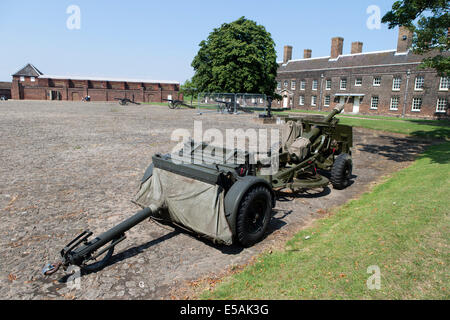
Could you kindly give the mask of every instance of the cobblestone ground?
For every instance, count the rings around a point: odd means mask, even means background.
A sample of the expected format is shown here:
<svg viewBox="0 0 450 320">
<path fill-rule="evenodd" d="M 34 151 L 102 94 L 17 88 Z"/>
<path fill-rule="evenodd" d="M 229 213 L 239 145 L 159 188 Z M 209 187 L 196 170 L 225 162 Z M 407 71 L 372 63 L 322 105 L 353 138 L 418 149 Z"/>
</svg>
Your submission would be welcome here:
<svg viewBox="0 0 450 320">
<path fill-rule="evenodd" d="M 222 115 L 214 113 L 198 115 L 195 110 L 170 110 L 166 107 L 143 105 L 120 106 L 112 103 L 89 103 L 9 101 L 0 103 L 0 299 L 165 299 L 189 281 L 220 272 L 232 266 L 245 264 L 256 254 L 277 246 L 294 232 L 322 215 L 329 209 L 359 195 L 382 176 L 407 165 L 426 144 L 422 142 L 415 142 L 401 136 L 358 129 L 354 129 L 354 183 L 344 191 L 325 189 L 278 201 L 270 227 L 270 231 L 264 241 L 249 249 L 217 246 L 188 234 L 146 221 L 127 232 L 127 239 L 117 247 L 111 264 L 98 272 L 85 275 L 68 286 L 61 272 L 45 279 L 40 272 L 45 263 L 56 261 L 61 248 L 82 230 L 89 229 L 96 234 L 106 230 L 134 213 L 138 208 L 130 202 L 137 190 L 140 179 L 155 152 L 168 153 L 177 143 L 170 141 L 171 132 L 177 128 L 193 129 L 193 120 L 202 120 L 203 128 L 236 128 L 265 127 L 253 121 L 255 115 Z"/>
</svg>

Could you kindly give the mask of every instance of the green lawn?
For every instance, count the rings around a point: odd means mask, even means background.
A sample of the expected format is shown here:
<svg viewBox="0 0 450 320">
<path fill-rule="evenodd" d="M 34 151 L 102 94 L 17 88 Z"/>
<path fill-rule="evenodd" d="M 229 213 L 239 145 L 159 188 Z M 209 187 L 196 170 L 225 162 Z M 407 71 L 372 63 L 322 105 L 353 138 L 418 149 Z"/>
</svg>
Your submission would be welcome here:
<svg viewBox="0 0 450 320">
<path fill-rule="evenodd" d="M 362 127 L 377 130 L 400 133 L 409 135 L 415 137 L 434 139 L 441 139 L 450 140 L 450 122 L 445 120 L 414 120 L 410 119 L 406 120 L 382 120 L 360 119 L 344 117 L 340 117 L 340 123 L 357 127 Z"/>
<path fill-rule="evenodd" d="M 241 272 L 226 278 L 212 291 L 203 292 L 202 299 L 449 299 L 450 282 L 448 268 L 450 261 L 449 239 L 450 187 L 450 141 L 429 148 L 413 165 L 396 173 L 373 190 L 337 209 L 331 216 L 317 221 L 314 226 L 300 232 L 286 244 L 285 250 L 261 255 L 255 263 L 247 267 Z M 370 275 L 366 270 L 371 266 L 378 266 L 381 273 L 381 289 L 368 290 L 366 282 Z"/>
</svg>

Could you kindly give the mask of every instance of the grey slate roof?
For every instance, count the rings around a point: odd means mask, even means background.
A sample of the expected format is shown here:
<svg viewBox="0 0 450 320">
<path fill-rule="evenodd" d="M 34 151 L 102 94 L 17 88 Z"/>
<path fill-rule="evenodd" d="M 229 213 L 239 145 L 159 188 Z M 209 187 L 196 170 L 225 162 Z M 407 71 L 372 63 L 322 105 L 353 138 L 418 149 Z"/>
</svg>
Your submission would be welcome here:
<svg viewBox="0 0 450 320">
<path fill-rule="evenodd" d="M 44 74 L 41 72 L 35 67 L 32 64 L 28 63 L 27 65 L 13 75 L 14 76 L 21 76 L 38 77 Z"/>
<path fill-rule="evenodd" d="M 427 56 L 416 55 L 411 53 L 403 54 L 397 54 L 395 50 L 390 50 L 388 51 L 384 51 L 368 53 L 354 54 L 342 55 L 335 59 L 328 57 L 304 59 L 295 60 L 291 60 L 286 64 L 279 63 L 278 73 L 289 72 L 294 72 L 309 71 L 327 69 L 351 68 L 365 66 L 374 66 L 398 64 L 411 64 L 409 63 L 418 64 Z"/>
</svg>

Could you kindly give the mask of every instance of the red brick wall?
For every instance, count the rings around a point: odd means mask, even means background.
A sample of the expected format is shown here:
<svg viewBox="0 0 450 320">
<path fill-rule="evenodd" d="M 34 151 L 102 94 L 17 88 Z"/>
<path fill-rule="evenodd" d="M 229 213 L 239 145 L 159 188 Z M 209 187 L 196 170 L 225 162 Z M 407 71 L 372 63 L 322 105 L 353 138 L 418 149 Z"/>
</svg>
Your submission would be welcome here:
<svg viewBox="0 0 450 320">
<path fill-rule="evenodd" d="M 165 100 L 170 95 L 174 98 L 179 98 L 179 85 L 177 84 L 136 83 L 97 81 L 80 80 L 58 79 L 37 79 L 32 83 L 29 78 L 25 76 L 25 81 L 21 82 L 19 77 L 14 77 L 11 91 L 13 99 L 45 100 L 48 99 L 48 91 L 56 91 L 60 92 L 62 100 L 77 101 L 86 96 L 89 95 L 92 101 L 116 101 L 115 98 L 126 98 L 131 99 L 137 102 L 162 102 L 163 97 Z"/>
</svg>

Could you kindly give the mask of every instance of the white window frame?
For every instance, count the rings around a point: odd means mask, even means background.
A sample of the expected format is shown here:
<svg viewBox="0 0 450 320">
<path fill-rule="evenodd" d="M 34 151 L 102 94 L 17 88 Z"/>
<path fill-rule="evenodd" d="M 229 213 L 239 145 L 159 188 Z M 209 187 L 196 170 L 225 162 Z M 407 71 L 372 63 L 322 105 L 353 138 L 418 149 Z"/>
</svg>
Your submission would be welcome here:
<svg viewBox="0 0 450 320">
<path fill-rule="evenodd" d="M 331 102 L 331 97 L 332 96 L 328 95 L 326 97 L 325 95 L 324 101 L 324 105 L 325 107 L 329 107 Z"/>
<path fill-rule="evenodd" d="M 305 90 L 306 88 L 306 80 L 301 80 L 300 83 L 300 90 Z"/>
<path fill-rule="evenodd" d="M 414 97 L 412 101 L 412 105 L 411 110 L 413 112 L 420 112 L 421 110 L 421 108 L 423 103 L 423 99 L 420 97 Z M 415 102 L 420 100 L 420 104 L 418 106 L 418 110 L 417 108 L 417 104 Z"/>
<path fill-rule="evenodd" d="M 391 96 L 390 110 L 395 111 L 399 110 L 398 109 L 398 105 L 399 107 L 400 100 L 398 96 L 393 96 L 392 98 Z M 393 103 L 395 98 L 396 102 L 397 100 L 395 108 L 394 105 Z"/>
<path fill-rule="evenodd" d="M 299 98 L 299 104 L 300 106 L 304 106 L 305 104 L 305 97 L 304 95 L 300 95 Z"/>
<path fill-rule="evenodd" d="M 280 90 L 282 88 L 282 84 L 281 81 L 278 81 L 277 85 L 277 89 Z"/>
<path fill-rule="evenodd" d="M 382 86 L 381 85 L 382 78 L 378 76 L 376 77 L 374 77 L 373 80 L 373 86 L 380 87 L 378 86 Z"/>
<path fill-rule="evenodd" d="M 289 83 L 289 81 L 287 80 L 285 80 L 284 83 L 283 82 L 285 88 L 287 88 Z"/>
<path fill-rule="evenodd" d="M 436 112 L 437 113 L 446 113 L 448 106 L 448 99 L 446 98 L 441 97 L 437 99 Z M 440 109 L 441 101 L 443 101 L 443 103 L 442 103 L 444 106 L 442 110 Z"/>
<path fill-rule="evenodd" d="M 415 79 L 415 87 L 414 85 L 415 91 L 423 91 L 424 85 L 424 77 L 422 76 L 417 76 Z M 420 79 L 421 81 L 418 80 Z M 418 86 L 419 85 L 421 86 Z"/>
<path fill-rule="evenodd" d="M 24 76 L 20 76 L 20 82 L 24 82 L 25 81 L 25 77 Z"/>
<path fill-rule="evenodd" d="M 332 84 L 332 80 L 330 79 L 326 79 L 326 90 L 331 90 Z"/>
<path fill-rule="evenodd" d="M 356 78 L 355 81 L 355 87 L 361 87 L 362 85 L 362 80 L 363 82 L 362 78 Z M 360 80 L 360 82 L 357 81 Z"/>
<path fill-rule="evenodd" d="M 318 89 L 318 80 L 314 79 L 312 82 L 312 89 L 313 91 L 317 91 Z"/>
<path fill-rule="evenodd" d="M 448 91 L 449 89 L 449 87 L 450 77 L 441 77 L 440 80 L 439 90 L 442 91 Z M 442 85 L 445 84 L 445 87 Z"/>
<path fill-rule="evenodd" d="M 372 96 L 371 100 L 371 104 L 370 109 L 373 110 L 377 110 L 379 105 L 379 96 Z M 374 102 L 376 101 L 376 106 L 374 106 Z"/>
<path fill-rule="evenodd" d="M 340 90 L 347 90 L 347 80 L 346 78 L 342 78 L 340 81 Z M 343 83 L 345 83 L 345 87 L 343 87 Z"/>
<path fill-rule="evenodd" d="M 393 78 L 392 91 L 400 91 L 401 89 L 402 78 L 400 77 L 395 77 Z M 397 86 L 398 84 L 398 88 Z"/>
<path fill-rule="evenodd" d="M 291 90 L 295 90 L 296 88 L 296 81 L 295 80 L 291 80 Z"/>
<path fill-rule="evenodd" d="M 30 77 L 30 81 L 33 82 L 37 81 L 36 80 L 36 78 L 34 77 Z"/>
<path fill-rule="evenodd" d="M 315 95 L 311 96 L 311 106 L 317 106 L 317 97 L 318 96 Z"/>
</svg>

